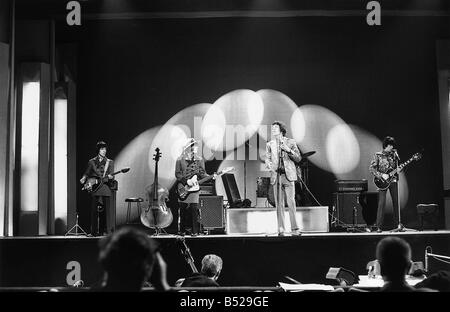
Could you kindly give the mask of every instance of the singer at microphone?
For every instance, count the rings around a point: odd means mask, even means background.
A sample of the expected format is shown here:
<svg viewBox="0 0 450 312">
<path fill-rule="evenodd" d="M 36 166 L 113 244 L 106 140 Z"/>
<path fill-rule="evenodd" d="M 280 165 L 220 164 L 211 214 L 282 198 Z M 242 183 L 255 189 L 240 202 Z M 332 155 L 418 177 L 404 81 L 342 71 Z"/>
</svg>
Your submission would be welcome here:
<svg viewBox="0 0 450 312">
<path fill-rule="evenodd" d="M 301 161 L 301 156 L 295 141 L 286 137 L 286 127 L 281 121 L 274 121 L 271 127 L 272 140 L 266 144 L 266 158 L 265 162 L 266 166 L 271 172 L 271 184 L 273 188 L 277 212 L 278 236 L 285 236 L 284 209 L 284 197 L 281 191 L 285 191 L 289 212 L 292 235 L 302 235 L 298 227 L 295 214 L 296 210 L 295 195 L 295 182 L 297 179 L 297 173 L 295 163 Z"/>
</svg>

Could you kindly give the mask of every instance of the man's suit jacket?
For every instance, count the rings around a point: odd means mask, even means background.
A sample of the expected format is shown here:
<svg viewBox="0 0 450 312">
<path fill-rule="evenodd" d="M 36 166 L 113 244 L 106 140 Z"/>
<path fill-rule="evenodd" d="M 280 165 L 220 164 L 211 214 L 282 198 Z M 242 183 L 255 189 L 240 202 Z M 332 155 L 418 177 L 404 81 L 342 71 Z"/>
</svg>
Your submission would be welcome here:
<svg viewBox="0 0 450 312">
<path fill-rule="evenodd" d="M 301 159 L 300 153 L 297 146 L 295 140 L 287 138 L 283 138 L 285 141 L 287 146 L 292 150 L 291 155 L 284 151 L 282 151 L 282 156 L 284 164 L 286 174 L 286 178 L 290 181 L 297 181 L 297 172 L 295 162 L 299 162 Z M 270 140 L 266 145 L 266 158 L 265 162 L 266 166 L 271 172 L 271 184 L 275 184 L 277 175 L 276 171 L 278 167 L 279 163 L 278 158 L 278 146 L 276 140 Z"/>
<path fill-rule="evenodd" d="M 109 163 L 108 167 L 105 173 L 106 162 L 107 158 L 105 156 L 100 163 L 98 155 L 97 156 L 89 160 L 87 168 L 83 176 L 85 176 L 89 178 L 94 177 L 99 178 L 106 177 L 114 172 L 114 161 L 109 158 Z M 108 183 L 104 183 L 95 193 L 92 193 L 93 196 L 111 196 L 112 194 L 111 190 Z"/>
</svg>

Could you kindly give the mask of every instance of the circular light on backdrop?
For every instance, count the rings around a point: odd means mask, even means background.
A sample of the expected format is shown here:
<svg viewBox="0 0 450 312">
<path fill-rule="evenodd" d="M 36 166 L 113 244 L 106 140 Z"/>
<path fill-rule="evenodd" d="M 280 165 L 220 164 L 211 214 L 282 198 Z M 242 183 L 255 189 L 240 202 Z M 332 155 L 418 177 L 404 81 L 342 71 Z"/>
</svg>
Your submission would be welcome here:
<svg viewBox="0 0 450 312">
<path fill-rule="evenodd" d="M 333 173 L 336 174 L 340 174 L 352 171 L 359 163 L 360 157 L 360 150 L 358 142 L 353 132 L 347 124 L 340 124 L 333 127 L 328 133 L 326 141 L 326 147 L 327 159 Z"/>
<path fill-rule="evenodd" d="M 302 112 L 298 107 L 293 113 L 290 120 L 290 125 L 292 132 L 292 136 L 295 141 L 299 144 L 304 140 L 306 130 L 305 119 Z"/>
<path fill-rule="evenodd" d="M 219 98 L 208 111 L 205 115 L 202 128 L 202 137 L 205 145 L 214 151 L 228 151 L 239 147 L 255 133 L 261 123 L 264 112 L 264 107 L 261 99 L 257 93 L 251 90 L 243 89 L 239 89 L 228 93 Z"/>
<path fill-rule="evenodd" d="M 137 136 L 124 147 L 115 158 L 115 171 L 129 166 L 131 169 L 128 173 L 115 175 L 115 177 L 118 182 L 119 187 L 116 196 L 117 207 L 122 207 L 124 204 L 124 200 L 129 197 L 140 197 L 145 198 L 145 188 L 153 182 L 154 176 L 148 165 L 149 153 L 149 147 L 161 127 L 159 126 L 145 131 Z M 126 215 L 126 209 L 117 209 L 116 214 L 117 224 L 121 224 L 125 223 Z"/>
<path fill-rule="evenodd" d="M 335 151 L 341 150 L 337 145 L 342 144 L 352 147 L 352 150 L 356 150 L 359 148 L 354 145 L 355 141 L 352 135 L 347 136 L 351 131 L 341 130 L 345 128 L 335 128 L 337 126 L 346 124 L 337 114 L 324 107 L 316 105 L 305 105 L 298 108 L 298 111 L 295 112 L 291 121 L 291 127 L 298 129 L 294 134 L 294 138 L 299 146 L 302 153 L 316 151 L 309 159 L 313 164 L 324 170 L 331 172 L 336 169 L 330 164 L 329 159 L 334 157 Z M 331 143 L 327 143 L 329 133 L 333 128 L 337 129 L 335 134 L 332 134 L 331 139 L 334 141 Z M 352 167 L 352 161 L 346 164 L 338 166 L 341 170 Z M 328 145 L 333 149 L 328 152 Z"/>
<path fill-rule="evenodd" d="M 281 92 L 275 90 L 267 89 L 263 89 L 256 92 L 260 97 L 262 101 L 264 109 L 264 114 L 261 123 L 261 125 L 258 130 L 259 135 L 263 137 L 266 140 L 270 140 L 271 136 L 271 125 L 275 120 L 284 122 L 288 126 L 297 107 L 296 103 L 294 102 L 287 96 Z M 291 126 L 292 132 L 293 130 Z"/>
<path fill-rule="evenodd" d="M 155 165 L 155 161 L 153 160 L 156 148 L 159 148 L 162 154 L 158 164 L 159 173 L 158 176 L 165 187 L 170 188 L 175 181 L 175 166 L 177 158 L 180 156 L 187 141 L 187 135 L 181 127 L 170 125 L 164 125 L 156 135 L 149 149 L 148 165 L 152 173 L 154 173 Z"/>
<path fill-rule="evenodd" d="M 226 127 L 226 121 L 225 116 L 222 109 L 216 106 L 212 106 L 205 115 L 203 121 L 201 128 L 201 133 L 203 141 L 207 147 L 214 151 L 218 150 L 221 151 L 225 133 Z"/>
<path fill-rule="evenodd" d="M 203 119 L 205 115 L 212 106 L 212 104 L 206 103 L 200 103 L 188 107 L 178 112 L 165 123 L 167 125 L 172 125 L 180 127 L 181 129 L 185 131 L 187 137 L 194 137 L 197 139 L 201 139 L 201 130 Z"/>
</svg>

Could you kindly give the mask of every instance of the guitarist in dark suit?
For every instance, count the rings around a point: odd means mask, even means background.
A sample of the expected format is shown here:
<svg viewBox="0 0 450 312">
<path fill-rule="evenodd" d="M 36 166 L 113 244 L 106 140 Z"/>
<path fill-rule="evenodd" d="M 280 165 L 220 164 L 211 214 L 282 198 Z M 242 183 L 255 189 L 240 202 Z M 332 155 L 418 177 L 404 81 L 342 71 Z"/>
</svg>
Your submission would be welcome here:
<svg viewBox="0 0 450 312">
<path fill-rule="evenodd" d="M 84 185 L 89 178 L 94 178 L 98 181 L 103 180 L 104 182 L 97 190 L 91 193 L 92 197 L 92 202 L 90 218 L 91 227 L 91 234 L 94 236 L 98 236 L 108 232 L 111 228 L 110 219 L 109 221 L 110 207 L 111 203 L 110 199 L 113 194 L 111 189 L 114 188 L 114 176 L 110 174 L 114 173 L 114 162 L 106 157 L 107 149 L 107 144 L 101 140 L 96 145 L 97 156 L 89 160 L 87 168 L 80 181 Z M 94 189 L 97 185 L 93 185 Z"/>
<path fill-rule="evenodd" d="M 200 179 L 210 176 L 206 172 L 204 159 L 198 155 L 198 143 L 195 139 L 190 138 L 184 148 L 181 156 L 176 160 L 175 174 L 177 181 L 185 185 L 191 183 L 187 181 L 195 175 Z M 180 225 L 180 234 L 184 234 L 189 227 L 192 227 L 191 235 L 195 236 L 199 234 L 200 230 L 199 192 L 193 192 L 188 195 L 186 199 L 182 200 L 179 199 Z"/>
<path fill-rule="evenodd" d="M 395 148 L 395 138 L 388 136 L 383 139 L 383 150 L 375 154 L 368 170 L 377 178 L 388 179 L 388 173 L 397 169 L 400 159 Z M 378 204 L 376 224 L 376 232 L 382 232 L 382 226 L 384 218 L 387 190 L 383 190 L 379 189 Z M 398 222 L 398 183 L 399 175 L 396 173 L 389 187 L 390 192 L 393 204 L 393 208 L 394 222 Z"/>
</svg>

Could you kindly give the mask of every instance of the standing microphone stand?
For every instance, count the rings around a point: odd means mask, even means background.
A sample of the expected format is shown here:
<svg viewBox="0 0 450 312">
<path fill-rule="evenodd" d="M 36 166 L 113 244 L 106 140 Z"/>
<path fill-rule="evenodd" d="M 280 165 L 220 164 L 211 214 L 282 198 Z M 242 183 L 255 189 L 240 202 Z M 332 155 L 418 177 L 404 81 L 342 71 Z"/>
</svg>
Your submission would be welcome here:
<svg viewBox="0 0 450 312">
<path fill-rule="evenodd" d="M 280 206 L 280 202 L 282 203 L 285 201 L 281 200 L 282 196 L 281 191 L 281 180 L 280 182 L 281 176 L 281 166 L 282 156 L 281 143 L 281 139 L 279 136 L 277 139 L 278 156 L 277 177 L 277 194 L 276 199 L 277 215 L 278 217 L 278 209 L 281 209 L 281 214 L 284 219 L 284 204 Z M 277 233 L 279 233 L 279 223 L 277 219 Z M 281 221 L 284 223 L 284 220 Z"/>
<path fill-rule="evenodd" d="M 397 228 L 396 228 L 390 231 L 393 232 L 402 232 L 411 231 L 415 231 L 417 230 L 407 228 L 403 226 L 403 225 L 401 222 L 401 213 L 400 198 L 400 194 L 399 190 L 400 186 L 399 181 L 399 177 L 398 175 L 397 185 L 397 196 L 398 222 Z M 398 161 L 399 159 L 397 154 L 396 152 L 397 157 L 396 162 L 397 166 L 396 170 L 398 170 Z M 399 173 L 397 173 L 398 174 L 399 176 Z"/>
<path fill-rule="evenodd" d="M 65 234 L 65 236 L 69 236 L 71 235 L 76 236 L 85 235 L 83 236 L 88 236 L 88 235 L 81 227 L 78 222 L 79 216 L 78 212 L 78 208 L 77 207 L 76 216 L 76 222 L 74 226 L 68 231 Z"/>
</svg>

